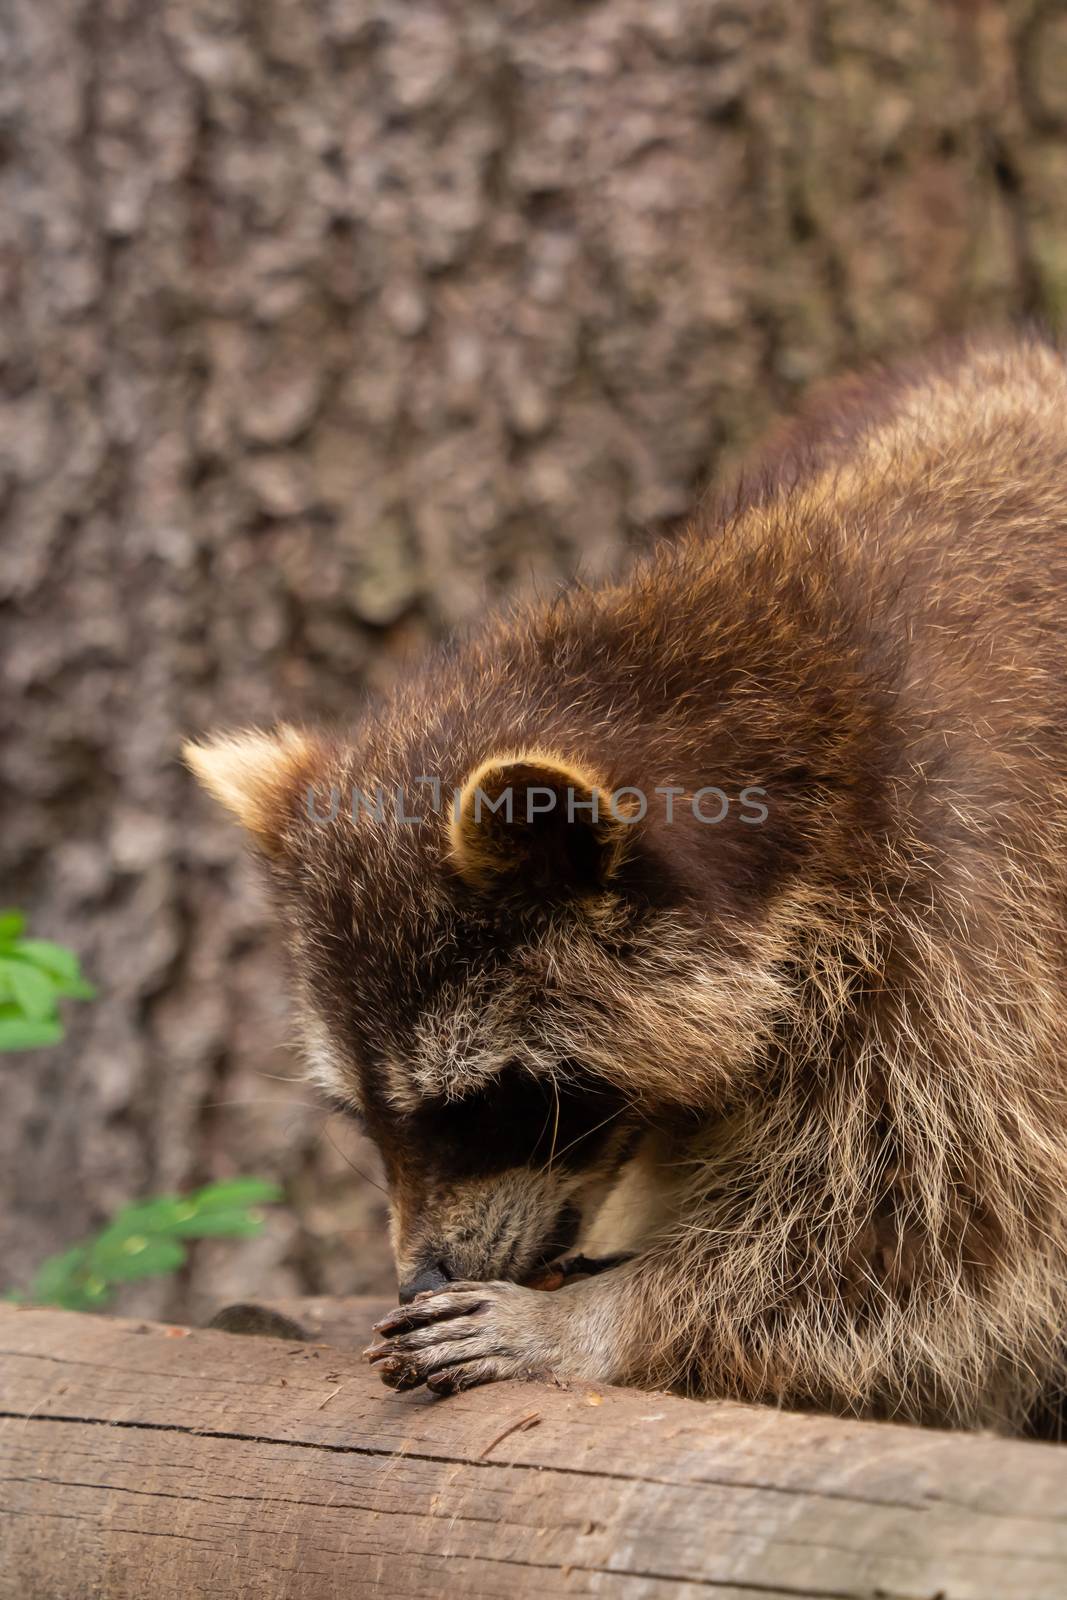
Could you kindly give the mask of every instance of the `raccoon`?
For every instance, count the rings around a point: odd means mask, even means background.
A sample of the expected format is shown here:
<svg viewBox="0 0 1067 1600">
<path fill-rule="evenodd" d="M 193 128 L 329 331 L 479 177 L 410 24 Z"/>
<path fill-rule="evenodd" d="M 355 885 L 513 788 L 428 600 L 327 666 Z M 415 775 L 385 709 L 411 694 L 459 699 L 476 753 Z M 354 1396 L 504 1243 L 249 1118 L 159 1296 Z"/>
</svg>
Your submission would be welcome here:
<svg viewBox="0 0 1067 1600">
<path fill-rule="evenodd" d="M 1067 367 L 1054 347 L 1019 339 L 969 342 L 930 359 L 831 384 L 780 430 L 731 491 L 706 499 L 684 532 L 641 557 L 622 580 L 519 606 L 437 653 L 348 730 L 292 727 L 217 736 L 186 747 L 193 772 L 249 830 L 265 861 L 289 945 L 312 1076 L 376 1141 L 387 1172 L 400 1301 L 368 1353 L 387 1385 L 446 1393 L 494 1379 L 539 1373 L 940 1425 L 1022 1432 L 1063 1390 L 1067 1365 L 1067 660 Z M 537 1273 L 556 1262 L 564 1286 L 543 1293 Z M 575 1258 L 607 1270 L 566 1273 Z"/>
</svg>

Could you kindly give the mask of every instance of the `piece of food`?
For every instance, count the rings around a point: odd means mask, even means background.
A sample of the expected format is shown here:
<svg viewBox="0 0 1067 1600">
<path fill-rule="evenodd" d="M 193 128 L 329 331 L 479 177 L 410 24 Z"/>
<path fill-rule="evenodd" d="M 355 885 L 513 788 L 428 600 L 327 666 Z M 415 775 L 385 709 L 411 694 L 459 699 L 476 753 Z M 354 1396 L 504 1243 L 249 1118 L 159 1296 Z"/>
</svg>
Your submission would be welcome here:
<svg viewBox="0 0 1067 1600">
<path fill-rule="evenodd" d="M 582 1278 L 594 1276 L 618 1266 L 630 1257 L 621 1254 L 602 1258 L 591 1258 L 580 1254 L 563 1261 L 554 1263 L 538 1269 L 524 1280 L 524 1286 L 554 1292 L 566 1283 Z"/>
</svg>

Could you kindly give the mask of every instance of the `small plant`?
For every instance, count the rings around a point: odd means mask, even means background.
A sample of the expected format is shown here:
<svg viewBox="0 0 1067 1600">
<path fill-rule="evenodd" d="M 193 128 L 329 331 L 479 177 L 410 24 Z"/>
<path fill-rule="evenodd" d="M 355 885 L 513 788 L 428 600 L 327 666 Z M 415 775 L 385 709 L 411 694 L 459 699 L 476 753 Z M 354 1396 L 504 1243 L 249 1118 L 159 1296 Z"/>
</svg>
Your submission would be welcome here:
<svg viewBox="0 0 1067 1600">
<path fill-rule="evenodd" d="M 19 1301 L 83 1311 L 103 1308 L 118 1285 L 176 1271 L 186 1262 L 188 1239 L 211 1237 L 247 1237 L 258 1233 L 264 1220 L 261 1206 L 281 1199 L 279 1186 L 265 1180 L 248 1177 L 213 1184 L 186 1195 L 161 1196 L 125 1207 L 98 1235 L 43 1262 L 27 1290 L 9 1297 Z"/>
<path fill-rule="evenodd" d="M 60 998 L 91 999 L 95 992 L 82 975 L 77 957 L 71 951 L 51 941 L 23 937 L 25 920 L 20 912 L 0 910 L 0 1051 L 29 1049 L 55 1044 L 63 1038 L 65 1032 L 57 1010 Z"/>
<path fill-rule="evenodd" d="M 270 1181 L 248 1177 L 212 1184 L 186 1195 L 166 1195 L 125 1206 L 99 1234 L 43 1262 L 26 1291 L 11 1293 L 7 1299 L 83 1311 L 103 1308 L 120 1284 L 171 1273 L 185 1264 L 188 1239 L 211 1237 L 248 1237 L 259 1232 L 264 1218 L 260 1206 L 280 1200 L 282 1191 Z M 0 911 L 0 1050 L 22 1050 L 55 1044 L 65 1036 L 57 1005 L 62 998 L 92 999 L 96 992 L 83 976 L 76 955 L 52 941 L 24 937 L 25 917 L 18 911 Z"/>
</svg>

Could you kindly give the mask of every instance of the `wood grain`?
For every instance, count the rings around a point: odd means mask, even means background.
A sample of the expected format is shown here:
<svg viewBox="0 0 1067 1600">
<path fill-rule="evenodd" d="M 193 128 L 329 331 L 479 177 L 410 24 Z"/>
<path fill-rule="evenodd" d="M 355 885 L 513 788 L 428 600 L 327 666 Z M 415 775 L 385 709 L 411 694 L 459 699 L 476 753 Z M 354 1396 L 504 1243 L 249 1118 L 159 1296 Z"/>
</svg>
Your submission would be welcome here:
<svg viewBox="0 0 1067 1600">
<path fill-rule="evenodd" d="M 1067 1458 L 1058 1447 L 836 1420 L 597 1387 L 503 1384 L 442 1401 L 384 1391 L 352 1348 L 295 1343 L 9 1306 L 0 1310 L 0 1596 L 174 1600 L 263 1596 L 275 1600 L 355 1600 L 387 1594 L 429 1600 L 453 1596 L 497 1597 L 594 1595 L 646 1600 L 713 1593 L 721 1600 L 761 1595 L 799 1600 L 1062 1600 L 1067 1562 Z M 377 1305 L 355 1301 L 285 1307 L 344 1343 L 362 1343 Z"/>
</svg>

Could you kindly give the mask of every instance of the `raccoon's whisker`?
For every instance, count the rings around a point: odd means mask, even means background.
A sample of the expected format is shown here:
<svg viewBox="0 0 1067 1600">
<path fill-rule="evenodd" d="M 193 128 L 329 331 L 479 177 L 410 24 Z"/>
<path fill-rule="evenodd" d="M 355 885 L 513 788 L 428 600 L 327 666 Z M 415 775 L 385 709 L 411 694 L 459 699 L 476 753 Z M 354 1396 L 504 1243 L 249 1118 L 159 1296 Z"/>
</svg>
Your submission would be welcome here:
<svg viewBox="0 0 1067 1600">
<path fill-rule="evenodd" d="M 629 1109 L 626 1105 L 617 1108 L 608 1114 L 600 1123 L 578 1135 L 567 1144 L 558 1154 L 560 1160 L 571 1149 L 583 1139 L 590 1137 L 613 1120 L 622 1114 L 624 1110 Z"/>
<path fill-rule="evenodd" d="M 559 1132 L 560 1112 L 560 1104 L 558 1084 L 554 1075 L 551 1080 L 553 1090 L 555 1115 L 553 1127 L 552 1140 L 547 1163 L 546 1171 L 551 1172 Z"/>
<path fill-rule="evenodd" d="M 328 1133 L 329 1121 L 323 1124 L 321 1134 L 350 1169 L 373 1187 L 379 1190 L 388 1200 L 389 1196 L 387 1189 L 363 1171 L 337 1144 Z"/>
<path fill-rule="evenodd" d="M 315 1111 L 327 1116 L 334 1114 L 319 1101 L 278 1100 L 268 1096 L 254 1099 L 223 1099 L 204 1103 L 204 1109 L 235 1108 L 250 1108 L 267 1105 L 279 1109 L 299 1109 Z"/>
<path fill-rule="evenodd" d="M 560 1113 L 560 1105 L 557 1085 L 553 1077 L 552 1083 L 554 1098 L 554 1105 L 546 1115 L 534 1147 L 535 1152 L 540 1145 L 550 1116 L 554 1116 L 554 1121 L 551 1145 L 547 1160 L 535 1169 L 534 1176 L 539 1177 L 544 1176 L 550 1172 L 554 1158 L 556 1141 L 558 1136 Z"/>
<path fill-rule="evenodd" d="M 550 1118 L 553 1114 L 553 1108 L 549 1106 L 533 1147 L 535 1151 L 540 1147 Z M 555 1107 L 556 1125 L 558 1129 L 559 1104 L 557 1090 Z M 538 1171 L 541 1173 L 547 1170 L 543 1167 Z M 554 1133 L 553 1144 L 555 1135 Z"/>
</svg>

